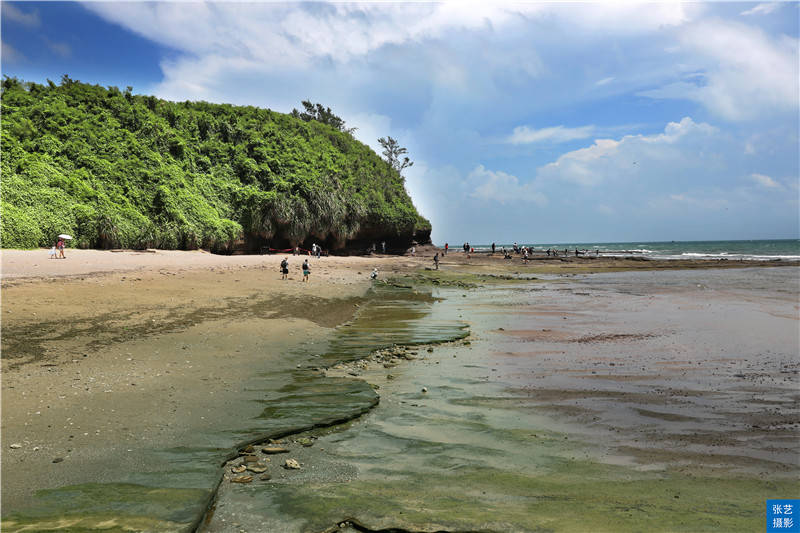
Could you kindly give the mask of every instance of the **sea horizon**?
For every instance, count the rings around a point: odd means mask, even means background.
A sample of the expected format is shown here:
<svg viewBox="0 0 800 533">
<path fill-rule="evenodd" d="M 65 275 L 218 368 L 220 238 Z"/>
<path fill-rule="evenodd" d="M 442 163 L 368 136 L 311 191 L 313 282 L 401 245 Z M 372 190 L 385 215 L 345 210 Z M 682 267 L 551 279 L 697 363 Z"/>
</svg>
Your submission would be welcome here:
<svg viewBox="0 0 800 533">
<path fill-rule="evenodd" d="M 569 241 L 517 242 L 518 245 L 532 248 L 536 251 L 557 250 L 573 253 L 576 249 L 582 252 L 592 252 L 604 256 L 639 256 L 655 259 L 684 259 L 695 258 L 745 260 L 800 260 L 800 239 L 744 239 L 738 240 L 657 241 L 645 241 L 641 240 L 622 242 L 581 242 Z M 476 252 L 491 250 L 491 243 L 471 244 Z M 496 242 L 495 247 L 500 251 L 503 247 L 511 249 L 514 243 Z M 450 245 L 450 249 L 460 249 L 460 245 Z"/>
</svg>

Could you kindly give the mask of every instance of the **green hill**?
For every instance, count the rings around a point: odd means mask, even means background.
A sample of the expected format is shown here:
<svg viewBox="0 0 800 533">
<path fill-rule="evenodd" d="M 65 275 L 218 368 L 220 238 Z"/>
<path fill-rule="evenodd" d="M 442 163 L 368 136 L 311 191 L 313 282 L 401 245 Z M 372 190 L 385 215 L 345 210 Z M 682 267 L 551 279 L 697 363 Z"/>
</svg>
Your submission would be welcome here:
<svg viewBox="0 0 800 533">
<path fill-rule="evenodd" d="M 65 75 L 60 85 L 27 83 L 5 77 L 2 86 L 2 174 L 1 185 L 3 248 L 49 247 L 60 232 L 75 236 L 74 245 L 87 248 L 147 248 L 186 249 L 205 248 L 222 253 L 238 249 L 257 250 L 266 245 L 279 248 L 318 242 L 328 249 L 361 248 L 384 239 L 390 247 L 405 247 L 413 240 L 428 242 L 431 224 L 418 214 L 405 189 L 403 177 L 372 150 L 349 133 L 323 123 L 265 109 L 200 102 L 175 103 L 149 96 L 72 81 Z"/>
</svg>

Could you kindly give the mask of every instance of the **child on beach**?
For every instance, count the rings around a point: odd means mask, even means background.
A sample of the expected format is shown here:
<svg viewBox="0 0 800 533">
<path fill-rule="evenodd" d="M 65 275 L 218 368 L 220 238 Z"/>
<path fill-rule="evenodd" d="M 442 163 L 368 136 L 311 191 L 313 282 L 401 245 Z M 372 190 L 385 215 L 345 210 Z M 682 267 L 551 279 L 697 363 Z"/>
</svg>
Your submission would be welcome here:
<svg viewBox="0 0 800 533">
<path fill-rule="evenodd" d="M 434 257 L 433 262 L 434 260 L 435 270 L 438 270 L 439 268 L 439 261 L 440 261 L 439 257 L 439 253 L 437 252 Z"/>
<path fill-rule="evenodd" d="M 370 275 L 370 279 L 374 280 L 377 279 L 378 275 L 378 269 L 376 268 L 375 267 Z"/>
<path fill-rule="evenodd" d="M 57 251 L 55 243 L 50 250 L 49 253 L 49 259 L 57 258 Z"/>
<path fill-rule="evenodd" d="M 308 282 L 310 271 L 310 267 L 308 261 L 308 259 L 305 259 L 302 266 L 303 274 L 303 282 Z"/>
<path fill-rule="evenodd" d="M 280 265 L 280 269 L 282 276 L 281 280 L 286 280 L 288 276 L 289 271 L 288 266 L 288 257 L 286 257 L 281 261 Z"/>
</svg>

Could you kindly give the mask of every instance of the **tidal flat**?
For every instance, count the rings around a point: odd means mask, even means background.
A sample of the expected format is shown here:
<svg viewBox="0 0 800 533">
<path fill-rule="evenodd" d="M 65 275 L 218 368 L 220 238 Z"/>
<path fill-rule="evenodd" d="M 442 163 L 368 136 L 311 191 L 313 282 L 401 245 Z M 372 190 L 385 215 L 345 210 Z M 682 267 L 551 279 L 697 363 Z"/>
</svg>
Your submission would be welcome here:
<svg viewBox="0 0 800 533">
<path fill-rule="evenodd" d="M 465 320 L 471 331 L 469 339 L 415 351 L 411 359 L 386 366 L 397 355 L 385 351 L 358 363 L 330 368 L 329 377 L 366 381 L 377 386 L 382 401 L 365 416 L 343 427 L 308 433 L 301 445 L 291 439 L 282 442 L 303 465 L 296 471 L 272 464 L 272 480 L 244 485 L 223 482 L 213 512 L 202 531 L 574 531 L 751 531 L 763 527 L 765 499 L 797 494 L 800 423 L 798 402 L 797 272 L 796 268 L 592 274 L 575 277 L 543 276 L 536 280 L 490 283 L 467 289 L 442 282 L 426 321 Z M 226 482 L 241 461 L 239 457 L 227 464 Z"/>
<path fill-rule="evenodd" d="M 372 285 L 359 275 L 373 259 L 329 264 L 324 284 L 309 291 L 303 284 L 277 285 L 269 258 L 247 268 L 206 268 L 173 276 L 162 273 L 122 274 L 24 284 L 4 290 L 4 310 L 25 315 L 3 323 L 3 530 L 248 531 L 404 530 L 415 531 L 654 531 L 751 530 L 763 526 L 764 500 L 798 493 L 798 267 L 693 269 L 621 271 L 619 260 L 604 273 L 586 273 L 576 261 L 562 275 L 541 267 L 446 260 L 440 272 L 421 270 L 424 258 L 401 266 L 391 282 Z M 66 298 L 64 308 L 47 314 L 41 287 Z M 88 300 L 98 307 L 92 314 L 80 311 Z M 287 453 L 265 454 L 269 447 L 284 447 Z M 232 482 L 239 476 L 253 475 L 249 483 Z M 292 458 L 300 469 L 282 467 Z"/>
</svg>

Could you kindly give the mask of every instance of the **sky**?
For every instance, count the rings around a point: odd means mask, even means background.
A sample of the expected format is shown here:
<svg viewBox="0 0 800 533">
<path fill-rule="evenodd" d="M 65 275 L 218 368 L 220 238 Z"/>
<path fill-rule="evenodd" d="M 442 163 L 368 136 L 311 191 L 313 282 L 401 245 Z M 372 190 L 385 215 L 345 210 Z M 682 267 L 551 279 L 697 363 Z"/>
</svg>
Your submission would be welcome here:
<svg viewBox="0 0 800 533">
<path fill-rule="evenodd" d="M 434 243 L 543 243 L 800 238 L 800 145 L 799 2 L 636 3 L 461 2 L 247 3 L 147 2 L 2 2 L 2 74 L 30 81 L 60 80 L 63 74 L 84 82 L 115 86 L 176 101 L 199 100 L 257 106 L 288 113 L 306 99 L 326 105 L 356 130 L 355 137 L 380 153 L 378 137 L 392 136 L 407 148 L 414 165 L 403 172 L 415 206 L 432 222 Z"/>
</svg>

